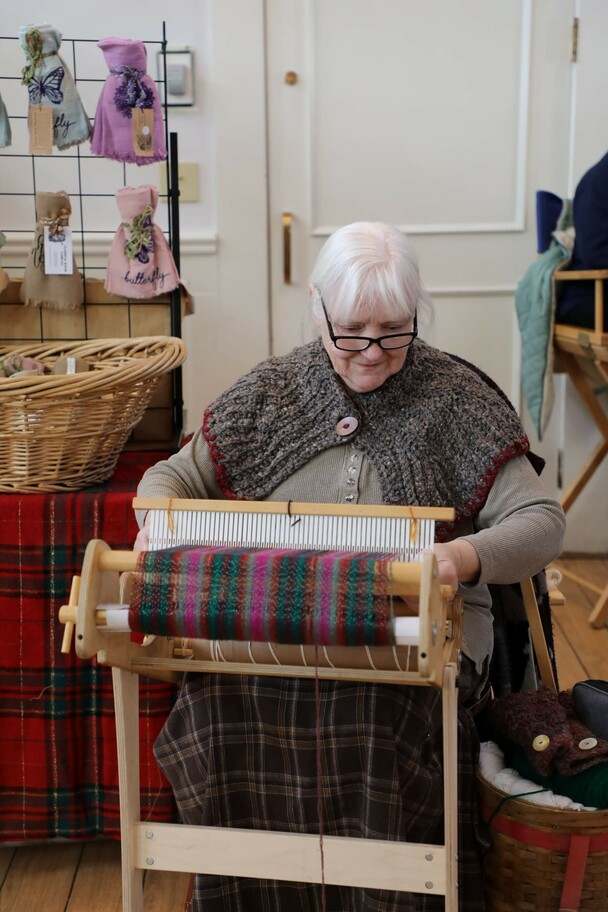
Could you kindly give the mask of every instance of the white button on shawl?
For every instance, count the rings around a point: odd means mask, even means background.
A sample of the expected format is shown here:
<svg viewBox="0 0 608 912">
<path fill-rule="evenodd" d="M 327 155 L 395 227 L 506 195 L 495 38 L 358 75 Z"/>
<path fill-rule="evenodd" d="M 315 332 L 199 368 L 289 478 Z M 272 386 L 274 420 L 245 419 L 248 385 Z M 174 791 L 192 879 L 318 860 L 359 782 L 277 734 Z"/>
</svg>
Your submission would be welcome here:
<svg viewBox="0 0 608 912">
<path fill-rule="evenodd" d="M 341 437 L 345 437 L 350 435 L 356 431 L 359 425 L 358 419 L 352 416 L 346 416 L 338 421 L 335 428 L 336 434 Z"/>
</svg>

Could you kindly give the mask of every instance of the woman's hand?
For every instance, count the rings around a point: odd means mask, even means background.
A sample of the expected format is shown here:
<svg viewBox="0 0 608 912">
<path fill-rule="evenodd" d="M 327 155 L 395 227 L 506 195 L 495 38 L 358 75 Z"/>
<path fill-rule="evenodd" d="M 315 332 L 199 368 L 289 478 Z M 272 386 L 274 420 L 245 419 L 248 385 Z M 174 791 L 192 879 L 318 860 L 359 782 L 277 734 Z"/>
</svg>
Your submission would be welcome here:
<svg viewBox="0 0 608 912">
<path fill-rule="evenodd" d="M 449 586 L 453 595 L 455 595 L 458 589 L 458 571 L 454 561 L 450 558 L 438 558 L 437 562 L 440 584 Z"/>
<path fill-rule="evenodd" d="M 437 561 L 439 577 L 441 584 L 449 585 L 454 595 L 457 591 L 459 582 L 473 582 L 478 578 L 481 568 L 479 557 L 477 551 L 469 541 L 457 539 L 447 543 L 439 543 L 434 546 L 434 553 Z"/>
<path fill-rule="evenodd" d="M 144 522 L 144 526 L 139 530 L 133 546 L 133 551 L 137 552 L 148 551 L 150 542 L 149 529 L 149 521 L 150 513 L 148 513 Z"/>
</svg>

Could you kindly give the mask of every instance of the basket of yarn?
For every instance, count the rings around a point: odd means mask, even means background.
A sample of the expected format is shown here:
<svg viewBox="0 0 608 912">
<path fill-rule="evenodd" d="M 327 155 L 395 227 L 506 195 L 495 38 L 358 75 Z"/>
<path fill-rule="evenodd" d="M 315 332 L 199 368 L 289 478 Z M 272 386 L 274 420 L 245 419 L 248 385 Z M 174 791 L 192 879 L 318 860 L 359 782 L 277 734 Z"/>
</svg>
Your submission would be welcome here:
<svg viewBox="0 0 608 912">
<path fill-rule="evenodd" d="M 0 492 L 66 491 L 101 483 L 110 477 L 131 431 L 144 414 L 160 378 L 181 364 L 186 359 L 183 340 L 168 336 L 151 336 L 127 339 L 100 339 L 82 342 L 43 344 L 15 347 L 0 347 L 0 398 Z"/>
</svg>

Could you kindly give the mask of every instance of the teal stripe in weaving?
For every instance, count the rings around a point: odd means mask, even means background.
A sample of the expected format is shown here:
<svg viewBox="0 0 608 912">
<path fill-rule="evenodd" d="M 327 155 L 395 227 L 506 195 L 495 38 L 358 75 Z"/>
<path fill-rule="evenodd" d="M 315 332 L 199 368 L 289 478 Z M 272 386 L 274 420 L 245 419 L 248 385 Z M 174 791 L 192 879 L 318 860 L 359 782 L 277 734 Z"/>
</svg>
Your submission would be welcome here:
<svg viewBox="0 0 608 912">
<path fill-rule="evenodd" d="M 388 563 L 395 557 L 374 553 L 346 553 L 307 550 L 180 547 L 163 551 L 146 552 L 139 555 L 138 568 L 129 615 L 131 630 L 167 636 L 229 640 L 244 640 L 311 645 L 392 645 L 394 641 L 392 625 L 392 601 L 387 591 Z"/>
</svg>

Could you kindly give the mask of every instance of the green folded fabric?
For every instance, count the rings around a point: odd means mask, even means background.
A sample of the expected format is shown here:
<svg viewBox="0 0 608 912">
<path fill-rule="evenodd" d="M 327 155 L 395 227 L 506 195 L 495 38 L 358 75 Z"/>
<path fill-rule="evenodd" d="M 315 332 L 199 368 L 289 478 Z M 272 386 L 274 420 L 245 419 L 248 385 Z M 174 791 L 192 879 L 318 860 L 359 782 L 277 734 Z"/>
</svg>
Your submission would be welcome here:
<svg viewBox="0 0 608 912">
<path fill-rule="evenodd" d="M 523 749 L 516 745 L 511 743 L 504 745 L 506 765 L 513 768 L 523 777 L 548 788 L 556 794 L 562 795 L 588 807 L 603 809 L 608 808 L 608 764 L 599 764 L 571 776 L 567 776 L 557 773 L 550 776 L 542 776 L 529 761 Z"/>
</svg>

